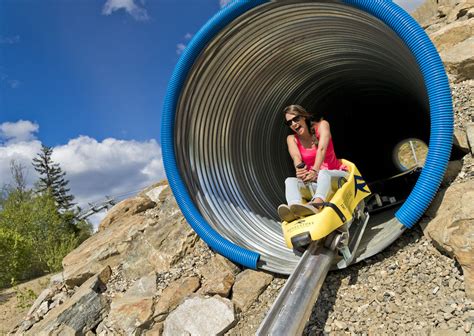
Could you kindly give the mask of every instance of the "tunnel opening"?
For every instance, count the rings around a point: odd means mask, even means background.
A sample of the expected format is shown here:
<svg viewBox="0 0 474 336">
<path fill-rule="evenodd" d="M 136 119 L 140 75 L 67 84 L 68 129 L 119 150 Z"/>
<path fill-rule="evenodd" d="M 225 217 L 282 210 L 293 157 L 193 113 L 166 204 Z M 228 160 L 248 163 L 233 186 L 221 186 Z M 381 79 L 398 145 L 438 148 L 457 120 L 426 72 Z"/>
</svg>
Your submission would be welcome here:
<svg viewBox="0 0 474 336">
<path fill-rule="evenodd" d="M 392 161 L 393 148 L 403 139 L 415 137 L 428 143 L 430 134 L 429 104 L 423 77 L 412 54 L 403 41 L 381 21 L 365 12 L 341 3 L 292 1 L 266 3 L 246 12 L 221 30 L 200 53 L 186 79 L 176 112 L 175 133 L 175 150 L 178 167 L 189 194 L 202 215 L 219 234 L 238 245 L 260 253 L 265 269 L 287 274 L 298 260 L 285 246 L 275 208 L 284 201 L 284 179 L 295 174 L 286 146 L 286 137 L 289 131 L 283 122 L 283 107 L 299 103 L 309 111 L 330 121 L 337 156 L 355 163 L 366 180 L 382 195 L 397 195 L 397 201 L 406 198 L 416 182 L 419 170 L 396 182 L 380 183 L 401 172 Z"/>
</svg>

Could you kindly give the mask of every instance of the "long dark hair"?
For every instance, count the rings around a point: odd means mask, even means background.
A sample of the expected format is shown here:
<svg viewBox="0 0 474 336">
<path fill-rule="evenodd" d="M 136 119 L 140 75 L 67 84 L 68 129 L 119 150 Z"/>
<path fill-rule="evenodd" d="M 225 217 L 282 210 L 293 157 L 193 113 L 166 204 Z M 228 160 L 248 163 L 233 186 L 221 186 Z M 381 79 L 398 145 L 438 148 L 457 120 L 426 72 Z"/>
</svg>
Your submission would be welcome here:
<svg viewBox="0 0 474 336">
<path fill-rule="evenodd" d="M 318 140 L 315 133 L 315 129 L 313 123 L 313 117 L 306 109 L 299 105 L 288 105 L 283 111 L 283 115 L 290 114 L 296 116 L 301 116 L 305 118 L 305 121 L 308 128 L 312 136 L 313 143 L 318 146 Z"/>
</svg>

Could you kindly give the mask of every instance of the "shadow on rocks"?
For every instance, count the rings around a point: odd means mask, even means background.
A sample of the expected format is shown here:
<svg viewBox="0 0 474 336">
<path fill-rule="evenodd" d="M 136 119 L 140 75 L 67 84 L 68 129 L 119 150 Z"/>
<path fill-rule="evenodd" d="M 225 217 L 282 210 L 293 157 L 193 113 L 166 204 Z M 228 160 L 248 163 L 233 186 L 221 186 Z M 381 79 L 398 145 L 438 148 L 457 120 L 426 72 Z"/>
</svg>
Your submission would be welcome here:
<svg viewBox="0 0 474 336">
<path fill-rule="evenodd" d="M 15 292 L 7 292 L 3 293 L 0 293 L 0 304 L 1 304 L 7 301 L 11 298 L 16 295 Z"/>
<path fill-rule="evenodd" d="M 401 237 L 397 239 L 394 243 L 383 251 L 373 256 L 347 268 L 347 269 L 331 271 L 328 275 L 322 287 L 317 301 L 312 310 L 310 318 L 305 328 L 303 335 L 323 335 L 329 333 L 323 330 L 334 321 L 328 321 L 329 317 L 333 311 L 338 295 L 338 291 L 342 285 L 349 286 L 365 280 L 359 280 L 359 275 L 361 270 L 366 267 L 380 262 L 395 255 L 400 250 L 409 245 L 414 243 L 424 235 L 419 225 L 415 225 L 412 229 L 406 230 Z M 347 319 L 350 320 L 351 316 L 347 316 Z"/>
</svg>

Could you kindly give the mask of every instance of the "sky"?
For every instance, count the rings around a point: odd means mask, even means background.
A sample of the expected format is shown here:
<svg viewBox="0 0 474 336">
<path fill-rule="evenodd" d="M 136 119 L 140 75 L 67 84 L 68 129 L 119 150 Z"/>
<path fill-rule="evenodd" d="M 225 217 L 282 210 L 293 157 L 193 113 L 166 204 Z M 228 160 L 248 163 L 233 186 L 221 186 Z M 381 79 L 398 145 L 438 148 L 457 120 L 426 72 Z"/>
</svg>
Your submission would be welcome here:
<svg viewBox="0 0 474 336">
<path fill-rule="evenodd" d="M 197 31 L 231 0 L 0 0 L 0 186 L 11 183 L 10 164 L 12 160 L 25 166 L 28 185 L 32 186 L 38 177 L 30 163 L 44 144 L 53 148 L 53 161 L 57 162 L 66 173 L 72 193 L 81 207 L 103 200 L 106 195 L 121 200 L 165 177 L 161 156 L 160 135 L 160 118 L 168 81 L 181 53 Z M 401 0 L 396 2 L 409 11 L 413 10 L 422 0 Z M 96 226 L 103 213 L 91 219 Z"/>
</svg>

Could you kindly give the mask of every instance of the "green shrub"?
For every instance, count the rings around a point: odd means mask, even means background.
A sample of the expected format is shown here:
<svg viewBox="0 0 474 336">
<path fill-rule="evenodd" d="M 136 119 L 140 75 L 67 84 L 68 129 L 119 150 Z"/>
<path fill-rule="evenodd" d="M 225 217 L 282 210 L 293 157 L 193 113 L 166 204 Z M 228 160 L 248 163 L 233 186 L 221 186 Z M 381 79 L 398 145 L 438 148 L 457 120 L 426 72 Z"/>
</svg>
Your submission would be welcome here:
<svg viewBox="0 0 474 336">
<path fill-rule="evenodd" d="M 46 273 L 60 271 L 62 268 L 61 261 L 71 251 L 78 246 L 80 242 L 89 236 L 87 222 L 81 224 L 80 228 L 76 224 L 71 212 L 59 213 L 55 200 L 50 193 L 36 195 L 31 192 L 13 190 L 1 201 L 0 216 L 0 259 L 3 265 L 0 269 L 0 286 L 4 287 L 10 284 L 11 278 L 20 281 L 39 276 Z"/>
<path fill-rule="evenodd" d="M 9 229 L 0 227 L 0 259 L 2 262 L 2 267 L 0 267 L 0 287 L 7 287 L 13 280 L 26 278 L 29 274 L 28 270 L 30 265 L 30 260 L 32 252 L 32 242 L 26 237 L 24 237 L 17 232 Z"/>
<path fill-rule="evenodd" d="M 53 238 L 46 244 L 44 249 L 42 253 L 43 258 L 47 266 L 48 272 L 57 272 L 62 270 L 62 261 L 65 256 L 75 248 L 78 244 L 78 238 L 72 234 L 62 236 L 64 237 L 59 238 L 62 239 L 59 241 Z"/>
</svg>

